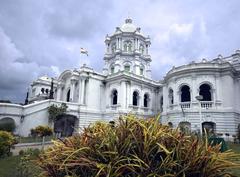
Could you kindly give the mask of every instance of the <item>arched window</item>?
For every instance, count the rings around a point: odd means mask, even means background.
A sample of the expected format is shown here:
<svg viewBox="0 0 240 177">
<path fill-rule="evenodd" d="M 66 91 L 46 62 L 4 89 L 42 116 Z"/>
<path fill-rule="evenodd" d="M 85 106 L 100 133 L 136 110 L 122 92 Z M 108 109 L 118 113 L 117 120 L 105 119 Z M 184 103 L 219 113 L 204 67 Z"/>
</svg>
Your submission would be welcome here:
<svg viewBox="0 0 240 177">
<path fill-rule="evenodd" d="M 128 52 L 132 52 L 132 44 L 133 43 L 129 42 L 128 47 Z"/>
<path fill-rule="evenodd" d="M 139 48 L 140 53 L 143 54 L 144 54 L 144 46 L 141 44 Z"/>
<path fill-rule="evenodd" d="M 160 101 L 160 111 L 163 111 L 163 96 L 161 96 Z"/>
<path fill-rule="evenodd" d="M 144 69 L 142 68 L 140 68 L 140 75 L 144 75 L 143 74 Z"/>
<path fill-rule="evenodd" d="M 124 52 L 127 52 L 127 44 L 125 42 L 124 47 Z"/>
<path fill-rule="evenodd" d="M 49 90 L 47 88 L 45 91 L 47 95 L 49 91 Z"/>
<path fill-rule="evenodd" d="M 70 88 L 67 93 L 67 96 L 66 101 L 69 102 L 70 102 Z"/>
<path fill-rule="evenodd" d="M 125 65 L 124 67 L 124 71 L 129 72 L 130 72 L 130 65 Z"/>
<path fill-rule="evenodd" d="M 173 91 L 172 89 L 169 89 L 169 96 L 168 94 L 169 98 L 169 103 L 170 105 L 174 104 L 174 100 Z"/>
<path fill-rule="evenodd" d="M 185 85 L 181 87 L 181 102 L 187 102 L 191 101 L 190 90 L 189 86 Z"/>
<path fill-rule="evenodd" d="M 111 74 L 115 73 L 114 72 L 114 66 L 112 66 L 111 69 Z"/>
<path fill-rule="evenodd" d="M 112 53 L 115 53 L 116 49 L 116 44 L 114 44 L 116 43 L 112 44 Z"/>
<path fill-rule="evenodd" d="M 44 91 L 44 88 L 41 88 L 41 92 L 43 95 Z"/>
<path fill-rule="evenodd" d="M 203 97 L 204 98 L 200 101 L 212 101 L 211 93 L 211 89 L 210 85 L 207 84 L 203 84 L 200 86 L 199 95 L 202 95 Z"/>
<path fill-rule="evenodd" d="M 137 91 L 134 91 L 133 94 L 133 106 L 138 106 L 138 103 L 139 95 Z"/>
<path fill-rule="evenodd" d="M 111 94 L 112 98 L 112 105 L 117 105 L 118 98 L 118 94 L 117 90 L 114 89 L 112 92 L 112 96 Z"/>
<path fill-rule="evenodd" d="M 149 100 L 149 95 L 150 94 L 146 93 L 144 95 L 144 107 L 149 107 L 149 103 L 150 99 Z"/>
</svg>

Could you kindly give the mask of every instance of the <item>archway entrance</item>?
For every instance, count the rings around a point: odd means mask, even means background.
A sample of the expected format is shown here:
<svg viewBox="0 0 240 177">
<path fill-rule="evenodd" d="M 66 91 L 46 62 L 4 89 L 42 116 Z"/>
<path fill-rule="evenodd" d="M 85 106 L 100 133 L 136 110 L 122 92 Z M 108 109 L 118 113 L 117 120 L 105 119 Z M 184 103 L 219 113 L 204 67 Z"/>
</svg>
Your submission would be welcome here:
<svg viewBox="0 0 240 177">
<path fill-rule="evenodd" d="M 16 125 L 14 119 L 13 119 L 9 117 L 5 117 L 5 118 L 0 119 L 0 130 L 11 132 L 15 132 L 14 131 L 16 127 Z"/>
<path fill-rule="evenodd" d="M 189 122 L 184 121 L 179 123 L 179 127 L 181 132 L 190 133 L 191 131 L 191 123 Z"/>
<path fill-rule="evenodd" d="M 78 120 L 76 116 L 65 114 L 58 116 L 54 124 L 54 132 L 60 136 L 63 137 L 71 136 L 72 135 L 74 131 L 74 127 L 76 126 L 77 120 Z"/>
<path fill-rule="evenodd" d="M 206 129 L 206 133 L 210 135 L 213 134 L 215 134 L 215 130 L 216 124 L 213 122 L 203 122 L 202 125 L 202 131 L 204 135 Z"/>
</svg>

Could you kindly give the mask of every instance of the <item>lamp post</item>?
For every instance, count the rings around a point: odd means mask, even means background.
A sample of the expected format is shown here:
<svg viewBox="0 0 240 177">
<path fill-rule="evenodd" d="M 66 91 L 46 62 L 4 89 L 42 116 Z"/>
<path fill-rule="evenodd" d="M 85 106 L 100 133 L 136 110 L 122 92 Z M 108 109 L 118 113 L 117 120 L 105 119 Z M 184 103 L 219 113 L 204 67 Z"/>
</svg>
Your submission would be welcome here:
<svg viewBox="0 0 240 177">
<path fill-rule="evenodd" d="M 201 106 L 201 102 L 200 102 L 203 98 L 203 96 L 201 95 L 199 95 L 195 97 L 196 99 L 197 101 L 198 99 L 199 107 L 199 115 L 200 121 L 199 119 L 200 125 L 200 135 L 202 135 L 202 117 Z"/>
</svg>

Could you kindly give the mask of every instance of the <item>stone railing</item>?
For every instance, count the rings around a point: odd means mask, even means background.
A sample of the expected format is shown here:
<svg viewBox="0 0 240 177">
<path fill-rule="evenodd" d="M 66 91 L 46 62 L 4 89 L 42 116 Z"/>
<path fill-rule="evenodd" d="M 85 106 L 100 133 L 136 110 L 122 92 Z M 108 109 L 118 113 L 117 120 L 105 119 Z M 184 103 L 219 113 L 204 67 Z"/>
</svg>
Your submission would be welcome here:
<svg viewBox="0 0 240 177">
<path fill-rule="evenodd" d="M 201 101 L 201 107 L 204 109 L 208 109 L 213 107 L 213 102 L 211 101 Z"/>
<path fill-rule="evenodd" d="M 191 106 L 191 102 L 181 102 L 180 104 L 181 108 L 185 109 L 189 109 Z"/>
</svg>

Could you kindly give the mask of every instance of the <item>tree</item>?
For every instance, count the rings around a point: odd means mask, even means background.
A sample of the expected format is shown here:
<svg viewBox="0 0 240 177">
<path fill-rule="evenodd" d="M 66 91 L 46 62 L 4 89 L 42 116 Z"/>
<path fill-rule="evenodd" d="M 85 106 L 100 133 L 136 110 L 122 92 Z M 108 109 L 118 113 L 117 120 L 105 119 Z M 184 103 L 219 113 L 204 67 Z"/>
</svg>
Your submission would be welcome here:
<svg viewBox="0 0 240 177">
<path fill-rule="evenodd" d="M 48 110 L 49 116 L 49 120 L 55 122 L 58 116 L 64 114 L 67 110 L 67 105 L 64 103 L 63 102 L 60 106 L 54 105 L 54 104 L 49 107 Z"/>
</svg>

